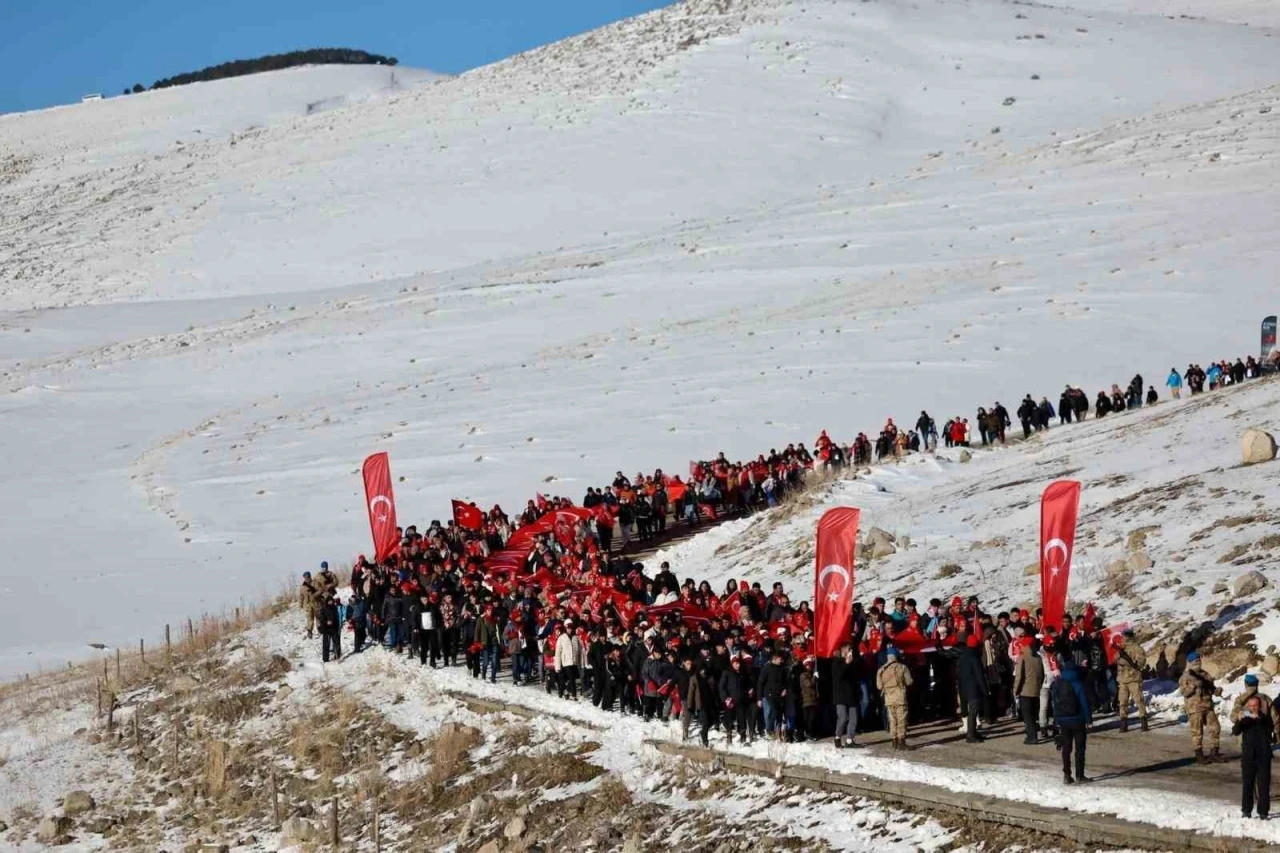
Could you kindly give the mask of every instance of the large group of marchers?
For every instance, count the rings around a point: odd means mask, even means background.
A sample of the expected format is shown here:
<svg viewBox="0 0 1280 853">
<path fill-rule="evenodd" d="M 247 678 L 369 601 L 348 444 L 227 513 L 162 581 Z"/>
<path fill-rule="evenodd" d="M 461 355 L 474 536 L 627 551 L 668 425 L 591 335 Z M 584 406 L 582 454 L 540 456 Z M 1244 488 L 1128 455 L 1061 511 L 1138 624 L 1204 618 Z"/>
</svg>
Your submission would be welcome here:
<svg viewBox="0 0 1280 853">
<path fill-rule="evenodd" d="M 588 700 L 599 709 L 665 722 L 678 719 L 685 737 L 751 744 L 762 737 L 790 742 L 825 740 L 840 749 L 860 747 L 859 733 L 887 730 L 894 750 L 908 750 L 911 726 L 954 720 L 972 743 L 1002 719 L 1021 720 L 1026 744 L 1056 744 L 1066 784 L 1085 783 L 1086 736 L 1100 715 L 1115 714 L 1124 733 L 1133 713 L 1144 732 L 1148 726 L 1142 683 L 1154 666 L 1126 626 L 1108 628 L 1090 607 L 1046 621 L 1044 611 L 962 597 L 852 601 L 847 639 L 828 658 L 815 655 L 813 608 L 783 586 L 729 580 L 720 590 L 691 577 L 679 579 L 665 562 L 654 571 L 628 556 L 671 531 L 770 508 L 813 475 L 935 448 L 940 434 L 933 418 L 923 411 L 912 429 L 901 430 L 890 419 L 874 442 L 861 432 L 846 446 L 821 433 L 811 451 L 802 443 L 733 463 L 724 457 L 690 464 L 687 479 L 663 473 L 616 474 L 610 486 L 588 489 L 580 503 L 538 495 L 517 515 L 455 500 L 452 520 L 392 529 L 380 545 L 378 525 L 395 522 L 370 503 L 378 558 L 355 560 L 346 601 L 339 599 L 339 579 L 324 562 L 317 576 L 305 573 L 299 593 L 308 638 L 318 628 L 324 661 L 341 659 L 344 628 L 356 654 L 372 647 L 415 656 L 425 666 L 464 666 L 475 679 L 508 679 L 515 689 L 538 685 L 568 701 Z M 1228 717 L 1242 740 L 1243 814 L 1267 817 L 1271 747 L 1280 735 L 1280 714 L 1250 674 Z M 1215 697 L 1222 693 L 1193 652 L 1168 663 L 1185 703 L 1196 762 L 1223 761 Z M 1172 371 L 1165 383 L 1173 397 L 1238 384 L 1260 374 L 1253 358 Z M 1057 407 L 1027 395 L 1015 412 L 1025 435 L 1089 416 L 1088 397 L 1068 385 Z M 1149 404 L 1159 396 L 1136 375 L 1126 389 L 1099 393 L 1094 418 Z M 999 402 L 978 410 L 975 429 L 983 444 L 1003 442 L 1012 420 Z M 954 416 L 941 429 L 945 444 L 969 446 L 969 420 Z"/>
</svg>

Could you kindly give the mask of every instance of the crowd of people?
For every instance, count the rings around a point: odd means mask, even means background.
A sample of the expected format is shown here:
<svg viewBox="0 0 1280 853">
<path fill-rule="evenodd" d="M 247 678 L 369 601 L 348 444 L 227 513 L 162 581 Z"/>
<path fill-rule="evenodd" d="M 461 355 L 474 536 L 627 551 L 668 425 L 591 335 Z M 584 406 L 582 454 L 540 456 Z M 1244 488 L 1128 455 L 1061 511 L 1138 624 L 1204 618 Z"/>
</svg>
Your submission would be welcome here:
<svg viewBox="0 0 1280 853">
<path fill-rule="evenodd" d="M 888 730 L 894 749 L 910 749 L 909 729 L 925 723 L 960 720 L 967 740 L 981 742 L 985 728 L 1002 720 L 1021 720 L 1026 744 L 1058 744 L 1066 784 L 1084 783 L 1087 735 L 1097 716 L 1115 714 L 1124 733 L 1134 713 L 1142 731 L 1149 727 L 1141 680 L 1150 667 L 1130 631 L 1109 629 L 1091 608 L 1055 628 L 1042 623 L 1042 614 L 1014 604 L 984 608 L 977 597 L 857 601 L 850 640 L 830 661 L 813 654 L 813 614 L 806 600 L 793 600 L 783 586 L 730 580 L 718 591 L 707 580 L 679 579 L 665 562 L 654 572 L 629 557 L 634 542 L 661 536 L 671 525 L 691 525 L 775 505 L 813 469 L 833 469 L 937 446 L 938 429 L 925 411 L 912 429 L 902 431 L 890 419 L 873 445 L 863 433 L 846 446 L 821 433 L 811 453 L 802 442 L 738 463 L 724 457 L 691 465 L 687 482 L 658 471 L 629 478 L 618 471 L 610 487 L 590 488 L 579 506 L 564 498 L 533 499 L 514 520 L 501 509 L 456 505 L 453 520 L 403 528 L 398 552 L 379 563 L 360 556 L 352 569 L 347 601 L 339 600 L 339 578 L 324 563 L 316 577 L 305 573 L 298 601 L 307 614 L 307 635 L 320 631 L 324 661 L 341 659 L 344 628 L 356 654 L 373 645 L 415 657 L 425 666 L 464 667 L 476 680 L 509 677 L 514 687 L 540 686 L 567 700 L 588 700 L 599 709 L 679 724 L 705 744 L 716 729 L 728 743 L 768 738 L 791 742 L 830 739 L 835 748 L 858 748 L 860 732 Z M 1192 652 L 1178 682 L 1190 721 L 1195 761 L 1221 761 L 1214 695 L 1220 692 Z M 1089 415 L 1085 392 L 1067 387 L 1057 407 L 1027 395 L 1015 412 L 1025 435 Z M 1257 691 L 1238 702 L 1231 719 L 1247 743 L 1280 735 L 1280 713 Z M 1245 373 L 1228 364 L 1170 374 L 1167 387 L 1179 394 L 1183 379 L 1193 393 L 1256 376 L 1256 365 L 1238 361 Z M 978 434 L 983 444 L 1004 442 L 1012 421 L 999 402 L 977 411 Z M 1124 391 L 1100 392 L 1095 418 L 1145 404 L 1141 375 Z M 968 420 L 953 417 L 941 432 L 948 445 L 969 445 Z M 1259 795 L 1271 751 L 1246 750 Z M 496 571 L 491 558 L 521 541 L 516 567 Z M 1268 798 L 1258 798 L 1258 811 L 1264 817 Z"/>
</svg>

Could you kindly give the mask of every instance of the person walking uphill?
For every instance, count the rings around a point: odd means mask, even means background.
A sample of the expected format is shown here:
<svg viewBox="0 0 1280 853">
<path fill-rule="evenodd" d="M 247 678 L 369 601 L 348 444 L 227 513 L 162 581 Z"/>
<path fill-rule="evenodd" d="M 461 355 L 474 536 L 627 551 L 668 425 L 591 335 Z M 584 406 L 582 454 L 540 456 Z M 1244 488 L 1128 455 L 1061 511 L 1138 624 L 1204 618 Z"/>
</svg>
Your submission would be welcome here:
<svg viewBox="0 0 1280 853">
<path fill-rule="evenodd" d="M 1214 697 L 1221 694 L 1221 688 L 1216 687 L 1213 679 L 1203 671 L 1199 654 L 1192 651 L 1186 658 L 1186 667 L 1179 681 L 1179 691 L 1184 698 L 1185 710 L 1191 730 L 1192 745 L 1196 762 L 1202 764 L 1214 762 L 1220 759 L 1219 743 L 1220 739 L 1220 726 L 1214 707 Z M 1211 750 L 1207 758 L 1203 750 L 1203 737 L 1207 730 L 1209 737 Z"/>
<path fill-rule="evenodd" d="M 1059 746 L 1062 756 L 1064 783 L 1070 785 L 1074 782 L 1087 783 L 1093 781 L 1085 775 L 1087 739 L 1087 727 L 1092 724 L 1092 712 L 1080 672 L 1072 660 L 1064 657 L 1060 659 L 1060 675 L 1051 688 L 1050 699 L 1053 716 L 1059 729 Z M 1074 779 L 1072 773 L 1072 759 L 1074 753 Z"/>
<path fill-rule="evenodd" d="M 913 685 L 913 679 L 907 666 L 899 660 L 899 652 L 893 647 L 888 647 L 886 651 L 887 661 L 876 674 L 876 687 L 881 692 L 889 722 L 889 728 L 894 750 L 908 750 L 906 739 L 908 712 L 908 689 Z"/>
<path fill-rule="evenodd" d="M 1242 784 L 1241 805 L 1243 817 L 1248 818 L 1252 816 L 1256 798 L 1258 817 L 1264 820 L 1268 819 L 1269 812 L 1272 747 L 1276 742 L 1276 731 L 1273 706 L 1264 695 L 1257 692 L 1256 676 L 1248 675 L 1245 680 L 1253 679 L 1253 693 L 1241 697 L 1245 701 L 1232 711 L 1232 734 L 1241 737 L 1241 780 Z"/>
</svg>

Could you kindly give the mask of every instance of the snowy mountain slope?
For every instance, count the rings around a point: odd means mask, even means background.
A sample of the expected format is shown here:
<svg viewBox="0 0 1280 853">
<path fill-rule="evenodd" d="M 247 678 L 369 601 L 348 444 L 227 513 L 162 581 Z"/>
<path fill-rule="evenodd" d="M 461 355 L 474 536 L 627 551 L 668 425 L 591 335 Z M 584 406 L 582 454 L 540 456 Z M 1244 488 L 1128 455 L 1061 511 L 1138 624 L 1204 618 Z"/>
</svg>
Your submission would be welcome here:
<svg viewBox="0 0 1280 853">
<path fill-rule="evenodd" d="M 175 146 L 192 145 L 211 140 L 225 143 L 228 137 L 261 131 L 269 126 L 414 89 L 445 78 L 441 75 L 421 69 L 375 65 L 317 65 L 303 66 L 181 86 L 24 113 L 0 114 L 0 137 L 17 151 L 39 152 L 40 157 L 57 156 L 63 171 L 73 166 L 89 172 L 143 157 L 169 155 Z"/>
<path fill-rule="evenodd" d="M 962 169 L 988 148 L 1007 150 L 1165 105 L 1190 103 L 1274 82 L 1275 45 L 1264 33 L 1210 23 L 1097 15 L 986 2 L 780 4 L 766 0 L 727 3 L 699 0 L 392 99 L 271 127 L 247 140 L 160 137 L 169 150 L 160 158 L 105 157 L 70 183 L 60 147 L 49 148 L 18 121 L 0 122 L 0 144 L 29 170 L 7 185 L 1 232 L 18 247 L 0 268 L 0 276 L 23 280 L 0 304 L 17 307 L 135 298 L 268 293 L 383 280 L 503 258 L 679 224 L 914 175 L 939 150 Z M 100 125 L 73 110 L 55 112 L 68 147 L 95 145 Z M 237 126 L 234 103 L 217 98 L 199 108 L 214 126 Z M 103 121 L 128 125 L 129 98 L 99 104 Z"/>
<path fill-rule="evenodd" d="M 7 163 L 0 208 L 0 388 L 7 453 L 0 532 L 12 551 L 0 587 L 20 608 L 0 672 L 83 654 L 85 642 L 132 643 L 193 608 L 220 609 L 322 559 L 346 559 L 367 542 L 357 466 L 370 450 L 389 449 L 405 520 L 438 518 L 454 497 L 513 505 L 538 489 L 577 496 L 619 468 L 681 470 L 688 458 L 724 450 L 735 457 L 831 430 L 842 439 L 928 408 L 936 418 L 1073 384 L 1095 388 L 1253 349 L 1260 315 L 1273 312 L 1275 193 L 1280 60 L 1267 33 L 1235 25 L 991 3 L 753 3 L 687 3 L 433 85 L 266 127 L 249 137 L 201 142 L 140 160 L 113 143 L 93 169 L 92 126 L 80 131 L 78 156 L 0 121 Z"/>
</svg>

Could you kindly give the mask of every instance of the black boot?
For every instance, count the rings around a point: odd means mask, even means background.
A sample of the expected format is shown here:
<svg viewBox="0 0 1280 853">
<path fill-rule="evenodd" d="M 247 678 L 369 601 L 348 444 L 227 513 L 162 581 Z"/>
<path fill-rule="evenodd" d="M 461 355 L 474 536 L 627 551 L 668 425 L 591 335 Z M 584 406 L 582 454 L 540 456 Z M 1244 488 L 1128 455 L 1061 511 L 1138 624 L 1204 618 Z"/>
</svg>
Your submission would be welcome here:
<svg viewBox="0 0 1280 853">
<path fill-rule="evenodd" d="M 1068 772 L 1064 772 L 1064 784 L 1069 785 L 1073 785 L 1074 781 L 1071 774 Z"/>
<path fill-rule="evenodd" d="M 1120 722 L 1119 731 L 1122 733 L 1126 733 L 1128 730 L 1128 722 L 1127 717 L 1121 717 Z"/>
<path fill-rule="evenodd" d="M 1145 715 L 1140 718 L 1140 730 L 1144 732 L 1149 731 L 1148 719 Z"/>
<path fill-rule="evenodd" d="M 1194 756 L 1195 763 L 1203 765 L 1209 763 L 1209 762 L 1201 748 L 1197 748 L 1195 751 Z"/>
</svg>

